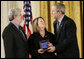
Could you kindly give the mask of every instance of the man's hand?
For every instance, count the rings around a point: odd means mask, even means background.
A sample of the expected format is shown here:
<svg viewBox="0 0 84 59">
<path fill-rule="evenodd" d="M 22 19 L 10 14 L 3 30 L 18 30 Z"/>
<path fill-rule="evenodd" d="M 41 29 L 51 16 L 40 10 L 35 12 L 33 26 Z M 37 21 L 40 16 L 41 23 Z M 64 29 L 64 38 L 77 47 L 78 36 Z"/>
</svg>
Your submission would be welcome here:
<svg viewBox="0 0 84 59">
<path fill-rule="evenodd" d="M 53 47 L 53 44 L 49 42 L 48 41 L 48 46 L 51 47 Z"/>
<path fill-rule="evenodd" d="M 51 48 L 50 46 L 48 52 L 54 52 L 55 50 L 55 46 L 52 46 Z"/>
<path fill-rule="evenodd" d="M 44 50 L 42 49 L 38 49 L 38 53 L 43 54 L 44 52 Z"/>
</svg>

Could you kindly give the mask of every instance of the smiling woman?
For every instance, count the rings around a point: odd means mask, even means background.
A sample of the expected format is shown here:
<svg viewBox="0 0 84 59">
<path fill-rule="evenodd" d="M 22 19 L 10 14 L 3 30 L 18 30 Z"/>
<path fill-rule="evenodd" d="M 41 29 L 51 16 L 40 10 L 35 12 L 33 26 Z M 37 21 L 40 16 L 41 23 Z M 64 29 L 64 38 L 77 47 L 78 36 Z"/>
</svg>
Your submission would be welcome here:
<svg viewBox="0 0 84 59">
<path fill-rule="evenodd" d="M 46 27 L 45 27 L 45 22 L 44 22 L 44 19 L 42 17 L 38 17 L 33 20 L 33 22 L 32 22 L 32 27 L 33 27 L 33 34 L 31 34 L 28 40 L 29 53 L 32 55 L 32 58 L 56 58 L 56 56 L 55 56 L 54 52 L 51 52 L 52 49 L 53 49 L 53 51 L 55 51 L 55 48 L 53 48 L 54 47 L 53 44 L 54 44 L 54 39 L 55 39 L 54 35 L 46 30 Z M 52 47 L 49 46 L 48 44 L 49 42 L 52 43 Z M 50 52 L 49 52 L 50 51 Z"/>
</svg>

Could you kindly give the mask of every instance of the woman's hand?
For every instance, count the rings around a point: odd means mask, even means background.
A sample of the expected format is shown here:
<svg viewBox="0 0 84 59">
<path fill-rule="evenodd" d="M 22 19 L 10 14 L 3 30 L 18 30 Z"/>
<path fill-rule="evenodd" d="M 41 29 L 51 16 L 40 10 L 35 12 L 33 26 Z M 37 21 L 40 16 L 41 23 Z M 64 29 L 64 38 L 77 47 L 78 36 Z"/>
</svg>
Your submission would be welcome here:
<svg viewBox="0 0 84 59">
<path fill-rule="evenodd" d="M 44 50 L 42 49 L 38 49 L 38 53 L 43 54 L 44 52 Z"/>
</svg>

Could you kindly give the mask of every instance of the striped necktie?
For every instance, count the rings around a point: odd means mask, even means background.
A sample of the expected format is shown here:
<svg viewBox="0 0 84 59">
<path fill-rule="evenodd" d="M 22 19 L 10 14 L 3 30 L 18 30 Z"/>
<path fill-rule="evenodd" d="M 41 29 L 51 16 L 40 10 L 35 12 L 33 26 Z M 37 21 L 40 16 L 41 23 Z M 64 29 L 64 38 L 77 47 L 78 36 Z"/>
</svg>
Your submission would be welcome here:
<svg viewBox="0 0 84 59">
<path fill-rule="evenodd" d="M 24 38 L 25 39 L 26 39 L 24 33 L 23 34 L 22 30 L 20 26 L 19 29 Z"/>
<path fill-rule="evenodd" d="M 60 25 L 58 19 L 57 21 L 57 33 L 59 31 L 59 27 Z"/>
</svg>

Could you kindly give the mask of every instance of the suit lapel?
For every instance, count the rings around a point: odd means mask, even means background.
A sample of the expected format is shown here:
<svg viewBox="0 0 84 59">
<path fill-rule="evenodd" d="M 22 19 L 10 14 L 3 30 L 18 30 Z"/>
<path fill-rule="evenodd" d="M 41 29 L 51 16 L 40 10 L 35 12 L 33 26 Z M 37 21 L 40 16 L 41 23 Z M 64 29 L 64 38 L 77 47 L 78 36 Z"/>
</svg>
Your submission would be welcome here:
<svg viewBox="0 0 84 59">
<path fill-rule="evenodd" d="M 54 26 L 55 33 L 57 36 L 57 21 L 55 21 Z"/>
<path fill-rule="evenodd" d="M 16 28 L 14 24 L 10 23 L 12 26 L 12 27 L 14 30 L 14 31 L 18 32 L 15 34 L 18 34 L 18 36 L 22 37 L 22 38 L 25 42 L 27 39 L 23 37 L 22 33 L 19 31 L 20 30 Z"/>
</svg>

